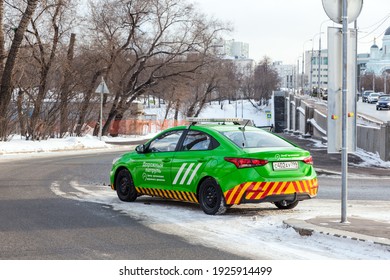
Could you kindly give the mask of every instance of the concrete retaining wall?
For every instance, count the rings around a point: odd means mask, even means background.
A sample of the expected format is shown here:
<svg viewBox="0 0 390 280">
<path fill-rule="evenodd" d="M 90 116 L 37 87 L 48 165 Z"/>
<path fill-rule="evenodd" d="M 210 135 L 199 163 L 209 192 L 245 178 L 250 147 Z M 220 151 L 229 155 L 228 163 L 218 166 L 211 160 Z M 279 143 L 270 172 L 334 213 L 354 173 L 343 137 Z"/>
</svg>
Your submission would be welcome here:
<svg viewBox="0 0 390 280">
<path fill-rule="evenodd" d="M 326 114 L 317 109 L 314 105 L 310 104 L 300 97 L 292 94 L 288 95 L 286 93 L 286 101 L 288 108 L 286 114 L 290 114 L 286 116 L 287 122 L 287 126 L 286 130 L 290 132 L 294 132 L 295 134 L 310 135 L 318 139 L 325 141 L 327 140 L 327 118 Z M 371 152 L 379 155 L 382 160 L 386 161 L 390 161 L 390 121 L 378 127 L 363 126 L 357 125 L 357 147 L 369 152 Z"/>
</svg>

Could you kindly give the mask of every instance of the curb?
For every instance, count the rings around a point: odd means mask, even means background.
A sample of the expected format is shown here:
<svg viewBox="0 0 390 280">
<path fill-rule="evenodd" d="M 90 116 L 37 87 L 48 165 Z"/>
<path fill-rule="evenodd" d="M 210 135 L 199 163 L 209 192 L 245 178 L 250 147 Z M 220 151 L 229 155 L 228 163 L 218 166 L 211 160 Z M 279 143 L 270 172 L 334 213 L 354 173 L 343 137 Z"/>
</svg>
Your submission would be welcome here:
<svg viewBox="0 0 390 280">
<path fill-rule="evenodd" d="M 335 237 L 348 238 L 348 239 L 372 243 L 390 247 L 390 239 L 371 236 L 366 235 L 337 229 L 323 227 L 312 224 L 307 222 L 303 220 L 295 219 L 289 219 L 282 222 L 288 227 L 291 227 L 302 236 L 311 236 L 314 232 Z"/>
</svg>

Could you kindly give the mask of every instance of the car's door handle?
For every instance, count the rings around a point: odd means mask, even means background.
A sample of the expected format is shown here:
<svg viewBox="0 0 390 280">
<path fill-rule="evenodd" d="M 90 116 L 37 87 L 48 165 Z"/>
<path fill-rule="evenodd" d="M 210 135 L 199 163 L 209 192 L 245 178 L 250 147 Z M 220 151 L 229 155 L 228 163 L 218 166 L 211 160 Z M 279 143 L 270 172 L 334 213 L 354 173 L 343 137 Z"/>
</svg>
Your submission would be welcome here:
<svg viewBox="0 0 390 280">
<path fill-rule="evenodd" d="M 167 158 L 163 159 L 162 161 L 166 163 L 171 161 L 171 159 Z"/>
</svg>

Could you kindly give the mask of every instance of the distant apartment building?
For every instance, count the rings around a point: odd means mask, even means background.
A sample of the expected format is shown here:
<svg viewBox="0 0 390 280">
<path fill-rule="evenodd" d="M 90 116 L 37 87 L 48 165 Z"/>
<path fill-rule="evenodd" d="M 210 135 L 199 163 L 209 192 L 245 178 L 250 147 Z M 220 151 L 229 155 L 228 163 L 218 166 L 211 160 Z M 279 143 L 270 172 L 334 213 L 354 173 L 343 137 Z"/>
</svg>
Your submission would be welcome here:
<svg viewBox="0 0 390 280">
<path fill-rule="evenodd" d="M 311 50 L 305 52 L 304 67 L 304 78 L 305 82 L 304 87 L 309 89 L 318 88 L 327 89 L 328 83 L 328 49 L 323 49 L 321 50 Z"/>
<path fill-rule="evenodd" d="M 374 40 L 374 44 L 370 47 L 370 52 L 357 54 L 357 59 L 358 87 L 361 91 L 360 82 L 360 76 L 371 73 L 377 76 L 387 75 L 390 74 L 390 27 L 388 27 L 384 34 L 382 42 L 382 47 L 380 47 L 376 44 L 376 40 Z M 313 51 L 306 51 L 305 53 L 304 68 L 305 88 L 310 88 L 310 84 L 312 88 L 317 87 L 319 82 L 321 88 L 327 88 L 328 70 L 328 50 L 321 50 L 321 54 L 317 49 Z"/>
<path fill-rule="evenodd" d="M 227 57 L 238 59 L 248 59 L 249 57 L 249 44 L 247 43 L 235 41 L 234 39 L 232 40 L 228 40 L 224 42 L 224 47 L 223 45 L 224 51 L 224 55 Z"/>
<path fill-rule="evenodd" d="M 275 70 L 276 70 L 279 76 L 280 80 L 280 88 L 287 89 L 291 89 L 296 88 L 297 82 L 297 66 L 295 65 L 291 65 L 283 64 L 282 61 L 276 61 L 272 63 Z"/>
<path fill-rule="evenodd" d="M 253 74 L 255 67 L 255 61 L 249 58 L 249 44 L 247 43 L 235 41 L 234 39 L 228 40 L 217 46 L 222 49 L 218 49 L 219 54 L 223 59 L 227 60 L 232 61 L 237 68 L 238 72 L 245 76 L 249 76 Z"/>
</svg>

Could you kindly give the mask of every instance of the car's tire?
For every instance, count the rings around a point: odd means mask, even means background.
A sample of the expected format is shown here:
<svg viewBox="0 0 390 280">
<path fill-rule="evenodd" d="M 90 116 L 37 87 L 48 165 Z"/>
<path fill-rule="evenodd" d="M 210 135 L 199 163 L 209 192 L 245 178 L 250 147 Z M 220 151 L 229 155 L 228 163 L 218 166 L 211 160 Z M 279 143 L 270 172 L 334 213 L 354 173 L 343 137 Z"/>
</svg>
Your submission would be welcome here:
<svg viewBox="0 0 390 280">
<path fill-rule="evenodd" d="M 199 188 L 198 197 L 199 203 L 202 209 L 206 214 L 211 215 L 217 215 L 225 213 L 228 207 L 225 204 L 225 200 L 220 187 L 216 181 L 212 178 L 208 178 L 202 182 Z"/>
<path fill-rule="evenodd" d="M 115 180 L 115 185 L 117 194 L 119 199 L 123 201 L 131 202 L 136 200 L 137 196 L 137 192 L 135 188 L 133 179 L 130 173 L 127 169 L 123 169 L 118 172 L 118 173 Z"/>
<path fill-rule="evenodd" d="M 298 205 L 299 201 L 296 201 L 292 203 L 288 204 L 282 203 L 282 201 L 278 202 L 273 203 L 280 209 L 286 210 L 287 209 L 292 209 L 296 207 Z"/>
</svg>

